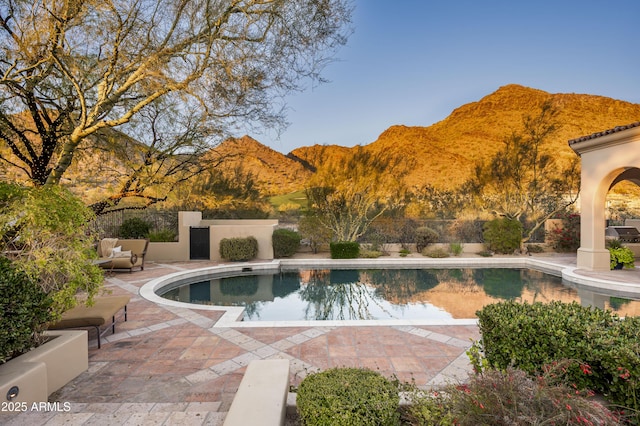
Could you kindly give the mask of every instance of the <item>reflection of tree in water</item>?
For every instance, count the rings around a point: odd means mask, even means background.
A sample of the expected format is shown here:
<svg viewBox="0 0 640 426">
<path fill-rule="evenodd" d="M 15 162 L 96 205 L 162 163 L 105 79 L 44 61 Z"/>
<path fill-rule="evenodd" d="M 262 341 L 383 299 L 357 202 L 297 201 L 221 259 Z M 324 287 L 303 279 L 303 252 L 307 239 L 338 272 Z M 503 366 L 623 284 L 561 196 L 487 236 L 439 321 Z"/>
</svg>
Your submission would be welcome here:
<svg viewBox="0 0 640 426">
<path fill-rule="evenodd" d="M 220 279 L 220 292 L 225 295 L 230 296 L 251 296 L 257 293 L 259 285 L 259 278 L 255 275 L 249 275 L 245 276 L 241 276 L 229 277 Z M 259 312 L 260 302 L 240 302 L 231 304 L 231 305 L 244 307 L 246 317 L 251 318 Z"/>
<path fill-rule="evenodd" d="M 224 278 L 220 280 L 220 290 L 222 294 L 230 296 L 253 296 L 258 290 L 258 276 L 254 275 L 248 275 L 246 276 L 239 276 Z"/>
<path fill-rule="evenodd" d="M 309 272 L 308 284 L 300 290 L 300 299 L 309 302 L 305 310 L 305 319 L 326 320 L 351 320 L 374 319 L 369 310 L 370 303 L 377 303 L 375 296 L 364 283 L 360 282 L 358 271 L 348 270 L 342 270 L 326 271 L 317 270 Z"/>
<path fill-rule="evenodd" d="M 498 298 L 510 300 L 521 297 L 526 281 L 522 275 L 523 270 L 517 269 L 489 268 L 484 269 L 474 269 L 474 278 L 478 284 L 482 286 L 486 294 Z"/>
<path fill-rule="evenodd" d="M 618 310 L 623 307 L 623 306 L 632 302 L 632 300 L 630 299 L 623 298 L 611 296 L 609 300 L 610 305 L 612 309 L 617 310 Z"/>
<path fill-rule="evenodd" d="M 290 294 L 295 292 L 300 289 L 300 276 L 299 272 L 282 272 L 279 274 L 275 274 L 273 278 L 273 293 L 274 297 L 284 298 Z"/>
<path fill-rule="evenodd" d="M 385 300 L 394 302 L 396 304 L 405 304 L 413 301 L 412 297 L 417 294 L 431 289 L 437 286 L 439 282 L 436 272 L 422 269 L 416 270 L 399 270 L 382 269 L 378 270 L 369 270 L 362 274 L 367 276 L 363 281 L 366 281 L 376 288 L 376 294 Z"/>
</svg>

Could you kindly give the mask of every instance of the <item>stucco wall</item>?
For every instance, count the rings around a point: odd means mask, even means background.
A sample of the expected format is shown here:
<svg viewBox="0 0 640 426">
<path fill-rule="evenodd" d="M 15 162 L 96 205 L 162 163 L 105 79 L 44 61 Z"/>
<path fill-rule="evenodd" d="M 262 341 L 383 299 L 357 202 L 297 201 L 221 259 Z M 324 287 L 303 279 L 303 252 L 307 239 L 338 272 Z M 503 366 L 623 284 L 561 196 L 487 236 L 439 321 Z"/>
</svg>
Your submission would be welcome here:
<svg viewBox="0 0 640 426">
<path fill-rule="evenodd" d="M 258 251 L 257 260 L 273 260 L 272 234 L 278 224 L 278 220 L 260 220 L 256 219 L 248 220 L 202 220 L 202 212 L 178 212 L 178 242 L 153 242 L 149 243 L 146 259 L 150 261 L 188 261 L 190 257 L 190 227 L 210 227 L 210 260 L 221 260 L 219 252 L 220 240 L 224 238 L 246 237 L 253 236 L 258 240 Z"/>
<path fill-rule="evenodd" d="M 581 192 L 580 200 L 581 222 L 581 244 L 577 254 L 577 267 L 592 270 L 609 270 L 609 253 L 605 246 L 604 230 L 605 226 L 605 203 L 607 194 L 612 184 L 624 173 L 630 169 L 640 168 L 640 127 L 635 127 L 628 129 L 606 134 L 570 145 L 581 156 Z"/>
</svg>

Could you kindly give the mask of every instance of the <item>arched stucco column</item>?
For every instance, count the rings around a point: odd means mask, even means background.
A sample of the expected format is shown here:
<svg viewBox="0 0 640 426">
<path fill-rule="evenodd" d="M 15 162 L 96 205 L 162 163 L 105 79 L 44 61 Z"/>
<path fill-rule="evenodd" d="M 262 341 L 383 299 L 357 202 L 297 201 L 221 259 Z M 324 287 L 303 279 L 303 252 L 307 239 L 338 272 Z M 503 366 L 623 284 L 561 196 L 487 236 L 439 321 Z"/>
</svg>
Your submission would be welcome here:
<svg viewBox="0 0 640 426">
<path fill-rule="evenodd" d="M 583 167 L 581 181 L 580 205 L 581 219 L 581 242 L 580 247 L 577 252 L 577 267 L 593 270 L 607 270 L 610 268 L 609 263 L 609 253 L 605 246 L 604 230 L 606 222 L 605 219 L 605 203 L 607 190 L 603 190 L 604 184 L 593 182 L 593 176 L 585 176 L 585 170 Z"/>
<path fill-rule="evenodd" d="M 605 207 L 606 197 L 611 185 L 620 178 L 625 178 L 628 171 L 640 167 L 640 122 L 569 141 L 570 147 L 581 156 L 581 185 L 580 202 L 581 224 L 581 244 L 577 254 L 577 267 L 592 270 L 610 270 L 609 253 L 605 246 Z"/>
</svg>

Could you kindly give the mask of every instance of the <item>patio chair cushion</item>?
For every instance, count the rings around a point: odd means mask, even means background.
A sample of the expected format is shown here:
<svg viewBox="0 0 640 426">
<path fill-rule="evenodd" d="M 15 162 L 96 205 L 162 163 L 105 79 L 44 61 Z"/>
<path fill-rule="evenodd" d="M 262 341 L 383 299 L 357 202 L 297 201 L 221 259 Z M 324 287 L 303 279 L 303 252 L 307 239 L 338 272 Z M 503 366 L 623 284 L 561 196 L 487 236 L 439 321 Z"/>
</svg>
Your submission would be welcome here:
<svg viewBox="0 0 640 426">
<path fill-rule="evenodd" d="M 79 305 L 63 313 L 61 319 L 57 322 L 49 326 L 49 329 L 82 328 L 82 327 L 101 326 L 112 323 L 113 318 L 117 312 L 126 307 L 130 300 L 130 296 L 111 296 L 107 297 L 97 297 L 93 306 Z"/>
</svg>

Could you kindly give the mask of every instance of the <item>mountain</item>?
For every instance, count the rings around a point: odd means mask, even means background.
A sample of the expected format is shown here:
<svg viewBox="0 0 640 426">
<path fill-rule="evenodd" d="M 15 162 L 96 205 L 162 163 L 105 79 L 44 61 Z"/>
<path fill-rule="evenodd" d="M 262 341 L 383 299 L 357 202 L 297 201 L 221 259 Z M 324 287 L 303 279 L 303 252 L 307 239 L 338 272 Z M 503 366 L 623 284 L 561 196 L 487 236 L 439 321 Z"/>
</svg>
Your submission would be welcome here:
<svg viewBox="0 0 640 426">
<path fill-rule="evenodd" d="M 255 179 L 257 187 L 265 194 L 272 195 L 288 193 L 303 189 L 306 182 L 313 172 L 301 162 L 286 156 L 262 144 L 247 135 L 240 138 L 230 138 L 211 150 L 211 154 L 219 158 L 220 166 L 223 171 L 230 171 L 239 166 L 245 173 L 250 172 Z"/>
<path fill-rule="evenodd" d="M 460 106 L 443 120 L 430 126 L 413 126 L 395 125 L 388 128 L 374 141 L 363 147 L 371 153 L 411 160 L 409 173 L 405 181 L 411 186 L 422 186 L 428 184 L 441 188 L 453 188 L 471 177 L 476 163 L 490 159 L 501 147 L 503 141 L 511 132 L 521 130 L 523 115 L 537 116 L 542 102 L 549 101 L 559 110 L 558 118 L 559 129 L 548 141 L 559 162 L 574 158 L 576 154 L 568 147 L 568 140 L 635 122 L 640 120 L 640 105 L 595 95 L 581 94 L 551 94 L 540 90 L 512 84 L 503 87 L 477 101 Z M 317 145 L 297 148 L 285 156 L 248 136 L 227 140 L 211 150 L 210 154 L 219 160 L 218 170 L 231 172 L 240 166 L 244 173 L 250 172 L 258 188 L 266 195 L 280 195 L 303 189 L 317 168 L 327 161 L 332 162 L 350 154 L 352 148 L 334 145 Z M 96 152 L 78 152 L 78 159 L 63 181 L 88 200 L 103 196 L 118 185 L 123 167 L 112 155 L 114 150 L 122 144 L 123 136 L 114 131 L 100 137 L 104 146 Z M 6 170 L 0 163 L 0 178 L 14 180 L 20 178 Z"/>
<path fill-rule="evenodd" d="M 351 152 L 351 148 L 334 145 L 316 145 L 306 147 L 301 147 L 294 150 L 286 156 L 300 162 L 308 169 L 314 172 L 320 166 L 327 162 L 337 161 L 344 157 L 348 156 Z"/>
<path fill-rule="evenodd" d="M 406 180 L 411 185 L 421 185 L 428 183 L 438 187 L 450 188 L 458 185 L 471 176 L 476 162 L 489 160 L 502 146 L 502 141 L 513 131 L 521 131 L 523 116 L 528 115 L 534 117 L 540 113 L 540 104 L 549 100 L 559 111 L 558 117 L 559 129 L 548 141 L 550 148 L 557 153 L 558 161 L 567 161 L 576 155 L 568 146 L 567 140 L 640 120 L 640 105 L 599 96 L 572 94 L 550 94 L 546 92 L 517 85 L 507 85 L 478 101 L 464 105 L 456 109 L 445 119 L 428 127 L 392 126 L 381 134 L 377 140 L 365 147 L 375 153 L 382 153 L 416 159 L 416 164 Z"/>
<path fill-rule="evenodd" d="M 504 86 L 476 102 L 466 104 L 456 109 L 444 120 L 427 127 L 395 125 L 387 129 L 373 142 L 363 148 L 374 154 L 411 159 L 410 172 L 405 178 L 408 186 L 421 186 L 428 184 L 441 188 L 454 188 L 472 176 L 476 163 L 488 160 L 502 147 L 503 140 L 512 133 L 522 130 L 524 116 L 538 116 L 542 103 L 549 101 L 558 111 L 557 121 L 559 128 L 548 140 L 548 147 L 556 153 L 555 158 L 561 162 L 567 162 L 577 155 L 568 147 L 568 140 L 640 120 L 640 105 L 595 95 L 581 94 L 551 94 L 540 90 L 513 84 Z M 304 187 L 305 182 L 319 166 L 328 161 L 334 161 L 350 154 L 352 148 L 335 145 L 316 145 L 297 148 L 285 156 L 274 151 L 249 137 L 224 142 L 216 151 L 238 154 L 232 164 L 240 164 L 255 175 L 269 194 L 290 192 Z"/>
</svg>

